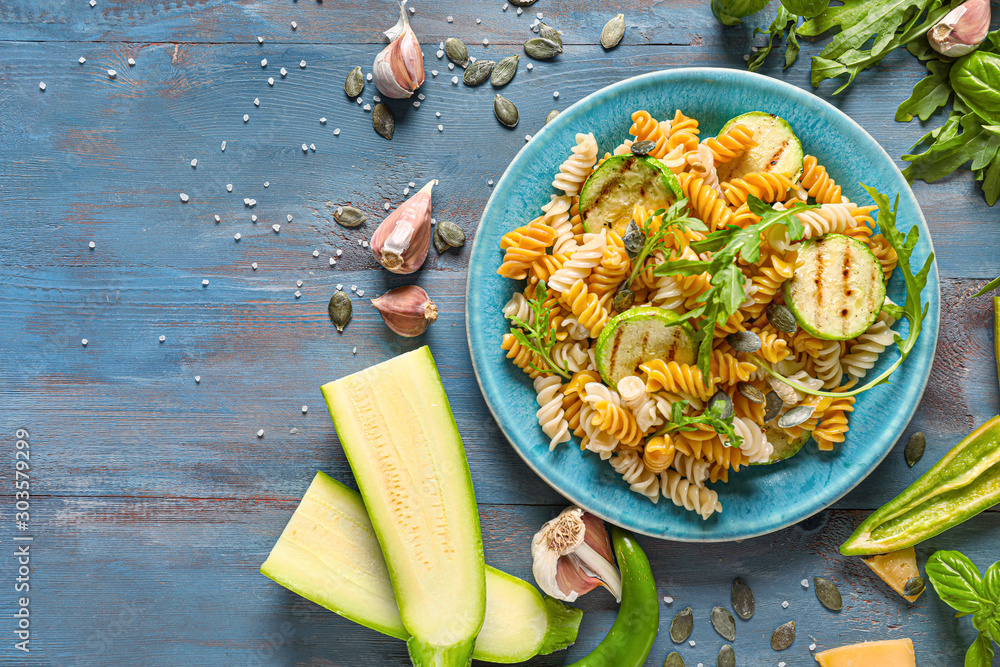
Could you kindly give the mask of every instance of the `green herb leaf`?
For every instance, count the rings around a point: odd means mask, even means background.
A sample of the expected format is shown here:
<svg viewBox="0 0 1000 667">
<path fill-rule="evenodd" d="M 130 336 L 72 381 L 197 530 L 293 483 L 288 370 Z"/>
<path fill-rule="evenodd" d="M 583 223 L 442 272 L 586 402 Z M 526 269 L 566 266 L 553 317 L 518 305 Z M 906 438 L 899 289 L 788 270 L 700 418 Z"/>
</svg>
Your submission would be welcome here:
<svg viewBox="0 0 1000 667">
<path fill-rule="evenodd" d="M 771 0 L 712 0 L 711 7 L 713 13 L 717 19 L 725 25 L 730 26 L 740 25 L 741 18 L 757 12 L 764 8 Z"/>
<path fill-rule="evenodd" d="M 954 113 L 937 134 L 931 133 L 922 139 L 920 143 L 933 138 L 933 142 L 923 153 L 902 155 L 902 159 L 911 163 L 902 172 L 911 183 L 918 179 L 933 182 L 952 173 L 966 163 L 972 161 L 972 169 L 977 171 L 977 179 L 983 181 L 983 191 L 988 204 L 993 205 L 1000 195 L 1000 126 L 987 124 L 977 113 L 967 113 L 956 120 Z"/>
<path fill-rule="evenodd" d="M 814 17 L 824 12 L 830 4 L 830 0 L 781 0 L 781 3 L 788 12 L 808 18 Z"/>
<path fill-rule="evenodd" d="M 951 99 L 952 91 L 949 74 L 953 64 L 937 60 L 930 60 L 926 64 L 930 74 L 915 85 L 909 98 L 899 105 L 895 115 L 895 120 L 899 122 L 909 122 L 915 115 L 925 122 L 938 109 L 944 107 Z"/>
<path fill-rule="evenodd" d="M 1000 286 L 1000 277 L 992 280 L 983 286 L 978 292 L 973 295 L 973 297 L 978 297 L 988 293 Z M 1000 598 L 1000 595 L 997 596 Z"/>
<path fill-rule="evenodd" d="M 656 432 L 660 435 L 677 431 L 697 431 L 699 425 L 710 426 L 716 433 L 726 438 L 727 446 L 737 447 L 741 445 L 744 440 L 734 431 L 732 415 L 727 419 L 723 419 L 707 409 L 700 414 L 689 416 L 682 414 L 689 401 L 681 400 L 673 403 L 671 410 L 671 420 Z"/>
<path fill-rule="evenodd" d="M 993 601 L 995 606 L 1000 610 L 1000 578 L 1000 561 L 997 561 L 987 569 L 982 578 L 982 591 L 985 597 L 989 598 Z M 991 637 L 996 641 L 1000 640 L 996 634 Z"/>
<path fill-rule="evenodd" d="M 903 318 L 903 307 L 886 301 L 882 306 L 881 311 L 896 320 Z"/>
<path fill-rule="evenodd" d="M 555 328 L 551 326 L 551 310 L 544 305 L 547 295 L 547 289 L 544 281 L 539 281 L 536 286 L 535 297 L 528 299 L 528 304 L 533 316 L 533 322 L 524 321 L 520 318 L 513 316 L 509 317 L 511 323 L 510 332 L 521 346 L 536 354 L 543 363 L 537 366 L 532 360 L 528 362 L 529 367 L 541 373 L 555 373 L 567 379 L 573 377 L 566 366 L 560 367 L 552 359 L 551 352 L 557 340 Z"/>
<path fill-rule="evenodd" d="M 799 47 L 796 32 L 796 27 L 799 17 L 793 13 L 788 11 L 785 6 L 780 6 L 775 19 L 765 32 L 758 27 L 754 29 L 754 36 L 765 33 L 769 34 L 767 45 L 753 53 L 748 61 L 748 70 L 757 71 L 762 65 L 774 46 L 775 38 L 786 38 L 785 69 L 791 66 L 797 58 Z"/>
<path fill-rule="evenodd" d="M 980 51 L 976 51 L 959 60 L 950 70 L 950 83 L 957 96 L 963 100 L 965 104 L 989 124 L 1000 124 L 1000 55 Z"/>
<path fill-rule="evenodd" d="M 985 634 L 980 633 L 977 638 L 969 648 L 966 654 L 964 662 L 964 667 L 989 667 L 993 664 L 994 650 L 990 640 Z"/>
<path fill-rule="evenodd" d="M 699 219 L 688 214 L 688 200 L 684 198 L 677 201 L 666 210 L 660 209 L 651 214 L 642 222 L 641 229 L 646 237 L 643 246 L 632 262 L 632 269 L 625 286 L 631 285 L 642 269 L 647 257 L 658 250 L 662 250 L 665 246 L 667 236 L 685 229 L 697 231 L 708 231 L 708 227 Z M 663 216 L 657 231 L 652 230 L 653 218 Z"/>
<path fill-rule="evenodd" d="M 981 594 L 982 581 L 978 569 L 972 561 L 962 553 L 955 551 L 937 551 L 930 558 L 925 567 L 925 571 L 939 597 L 953 608 L 962 613 L 974 613 L 979 610 L 983 602 Z"/>
</svg>

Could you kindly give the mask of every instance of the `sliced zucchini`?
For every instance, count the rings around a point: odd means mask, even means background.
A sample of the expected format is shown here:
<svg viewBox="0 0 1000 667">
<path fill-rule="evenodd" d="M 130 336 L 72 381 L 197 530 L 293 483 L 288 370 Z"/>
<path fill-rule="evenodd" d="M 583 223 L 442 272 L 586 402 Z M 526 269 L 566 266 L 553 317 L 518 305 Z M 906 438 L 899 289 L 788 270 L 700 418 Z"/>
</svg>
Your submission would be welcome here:
<svg viewBox="0 0 1000 667">
<path fill-rule="evenodd" d="M 848 340 L 863 334 L 877 318 L 885 298 L 885 282 L 881 265 L 864 242 L 839 234 L 829 234 L 801 243 L 793 277 L 784 284 L 785 302 L 793 312 L 799 325 L 815 337 L 830 340 Z"/>
<path fill-rule="evenodd" d="M 768 423 L 764 428 L 764 435 L 774 448 L 768 460 L 751 465 L 769 465 L 789 459 L 801 450 L 810 437 L 810 432 L 803 432 L 799 437 L 794 438 L 785 431 L 779 428 L 773 423 Z"/>
<path fill-rule="evenodd" d="M 718 178 L 723 181 L 739 178 L 754 172 L 769 172 L 787 174 L 793 181 L 801 174 L 803 166 L 803 149 L 800 141 L 787 121 L 775 115 L 763 112 L 749 112 L 729 120 L 723 127 L 719 134 L 725 133 L 733 124 L 742 124 L 753 130 L 756 145 L 744 154 L 726 163 L 717 166 Z"/>
<path fill-rule="evenodd" d="M 608 321 L 597 341 L 595 357 L 599 372 L 606 383 L 614 387 L 621 378 L 638 373 L 639 364 L 655 359 L 661 359 L 686 364 L 695 364 L 697 348 L 693 340 L 693 332 L 687 323 L 678 323 L 679 316 L 674 311 L 649 306 L 627 310 Z"/>
<path fill-rule="evenodd" d="M 634 206 L 640 204 L 651 210 L 668 207 L 683 196 L 679 183 L 668 167 L 656 158 L 626 154 L 610 157 L 598 166 L 585 182 L 581 190 L 579 201 L 579 210 L 587 232 L 597 233 L 603 228 L 609 228 L 621 234 L 631 219 Z"/>
</svg>

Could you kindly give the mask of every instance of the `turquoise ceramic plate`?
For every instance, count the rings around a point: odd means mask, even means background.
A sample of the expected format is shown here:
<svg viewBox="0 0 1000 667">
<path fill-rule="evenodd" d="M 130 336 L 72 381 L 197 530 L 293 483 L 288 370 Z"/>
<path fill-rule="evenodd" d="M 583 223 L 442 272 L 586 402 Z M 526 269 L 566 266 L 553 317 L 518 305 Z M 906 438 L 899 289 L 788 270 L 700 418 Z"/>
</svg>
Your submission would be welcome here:
<svg viewBox="0 0 1000 667">
<path fill-rule="evenodd" d="M 701 121 L 702 137 L 713 136 L 726 120 L 747 111 L 764 110 L 786 118 L 797 133 L 807 153 L 815 155 L 854 202 L 871 203 L 857 179 L 884 192 L 899 193 L 898 227 L 905 230 L 916 224 L 921 234 L 912 263 L 919 268 L 932 250 L 931 238 L 916 200 L 893 161 L 872 137 L 839 110 L 809 93 L 779 81 L 744 71 L 700 68 L 656 72 L 619 82 L 574 104 L 541 130 L 518 154 L 497 185 L 484 212 L 471 254 L 466 309 L 468 339 L 476 375 L 491 411 L 515 450 L 540 477 L 572 502 L 613 523 L 652 536 L 685 541 L 724 541 L 758 536 L 789 526 L 831 505 L 862 481 L 890 451 L 915 411 L 927 381 L 934 352 L 939 320 L 939 283 L 936 267 L 932 268 L 923 298 L 931 303 L 920 340 L 891 382 L 859 396 L 846 441 L 833 452 L 819 452 L 812 442 L 790 461 L 770 466 L 754 466 L 730 475 L 730 483 L 712 485 L 719 493 L 724 510 L 706 521 L 662 498 L 657 505 L 632 492 L 606 461 L 580 449 L 576 439 L 551 453 L 535 419 L 536 402 L 530 379 L 506 360 L 499 344 L 507 326 L 500 310 L 514 290 L 523 286 L 495 274 L 501 262 L 500 239 L 505 232 L 539 215 L 539 207 L 549 200 L 553 175 L 574 144 L 576 132 L 594 132 L 603 154 L 627 136 L 632 111 L 645 108 L 659 118 L 669 117 L 678 108 Z M 900 302 L 903 292 L 898 270 L 888 289 L 891 297 Z M 885 368 L 895 356 L 887 352 L 874 371 Z"/>
</svg>

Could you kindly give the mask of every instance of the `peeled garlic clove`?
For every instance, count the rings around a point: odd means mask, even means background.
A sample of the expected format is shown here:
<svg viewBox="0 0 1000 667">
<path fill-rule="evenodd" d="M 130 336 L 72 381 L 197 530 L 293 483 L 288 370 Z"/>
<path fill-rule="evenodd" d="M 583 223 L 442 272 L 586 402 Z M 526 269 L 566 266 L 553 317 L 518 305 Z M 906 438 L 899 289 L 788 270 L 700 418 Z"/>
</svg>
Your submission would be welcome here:
<svg viewBox="0 0 1000 667">
<path fill-rule="evenodd" d="M 438 312 L 436 306 L 424 289 L 414 285 L 408 285 L 396 288 L 371 301 L 382 317 L 386 325 L 394 332 L 405 337 L 412 337 L 417 336 L 424 332 L 430 324 L 436 321 Z"/>
<path fill-rule="evenodd" d="M 400 18 L 396 25 L 384 33 L 391 42 L 375 58 L 372 74 L 373 81 L 380 92 L 387 97 L 397 99 L 410 97 L 416 89 L 424 83 L 425 77 L 423 58 L 418 39 L 409 24 L 405 7 L 407 0 L 403 0 L 400 5 Z"/>
<path fill-rule="evenodd" d="M 968 0 L 947 14 L 927 32 L 928 40 L 932 48 L 943 55 L 951 57 L 961 57 L 974 51 L 985 39 L 990 27 L 991 19 L 990 0 Z"/>
<path fill-rule="evenodd" d="M 399 274 L 409 274 L 420 268 L 425 260 L 430 246 L 432 230 L 431 223 L 431 190 L 439 181 L 431 180 L 420 190 L 389 215 L 373 233 L 370 244 L 374 256 L 386 269 Z"/>
<path fill-rule="evenodd" d="M 613 563 L 611 547 L 603 521 L 577 507 L 569 507 L 556 518 L 543 525 L 532 541 L 533 573 L 536 581 L 545 594 L 570 603 L 598 586 L 605 586 L 619 602 L 621 598 L 621 575 Z"/>
</svg>

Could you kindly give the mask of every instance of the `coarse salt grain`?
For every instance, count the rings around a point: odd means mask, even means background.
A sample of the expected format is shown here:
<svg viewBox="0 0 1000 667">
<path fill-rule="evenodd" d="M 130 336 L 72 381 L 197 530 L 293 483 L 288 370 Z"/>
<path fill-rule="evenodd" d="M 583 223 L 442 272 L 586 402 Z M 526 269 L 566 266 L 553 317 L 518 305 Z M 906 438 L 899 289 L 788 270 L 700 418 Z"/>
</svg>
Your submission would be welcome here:
<svg viewBox="0 0 1000 667">
<path fill-rule="evenodd" d="M 296 286 L 298 287 L 302 287 L 303 283 L 303 281 L 301 280 L 297 280 L 296 282 Z"/>
<path fill-rule="evenodd" d="M 329 265 L 332 266 L 336 265 L 337 261 L 334 257 L 330 257 L 329 260 Z"/>
<path fill-rule="evenodd" d="M 194 168 L 197 167 L 198 160 L 196 159 L 192 159 L 190 163 L 190 166 Z"/>
<path fill-rule="evenodd" d="M 210 283 L 208 279 L 204 279 L 202 282 L 202 285 L 206 287 L 210 284 Z"/>
<path fill-rule="evenodd" d="M 492 187 L 494 185 L 494 181 L 491 179 L 489 179 L 488 182 L 488 186 Z"/>
<path fill-rule="evenodd" d="M 538 17 L 536 18 L 540 20 L 543 18 L 543 14 L 542 12 L 538 12 L 536 16 Z"/>
<path fill-rule="evenodd" d="M 343 286 L 343 284 L 337 284 L 336 288 L 338 291 L 342 290 Z"/>
<path fill-rule="evenodd" d="M 783 607 L 781 608 L 787 609 L 789 605 L 789 602 L 787 601 L 783 601 L 781 605 Z"/>
<path fill-rule="evenodd" d="M 89 4 L 91 7 L 95 7 L 97 3 L 96 4 L 96 0 L 90 0 Z"/>
<path fill-rule="evenodd" d="M 458 84 L 458 77 L 456 76 L 455 75 L 452 79 L 452 83 L 457 86 Z"/>
<path fill-rule="evenodd" d="M 385 202 L 383 206 L 386 211 L 390 210 L 391 205 L 389 201 Z"/>
<path fill-rule="evenodd" d="M 266 181 L 263 184 L 264 189 L 269 187 L 269 183 L 270 182 Z"/>
<path fill-rule="evenodd" d="M 351 287 L 351 291 L 357 291 L 357 285 L 352 285 Z"/>
<path fill-rule="evenodd" d="M 502 7 L 502 10 L 505 11 L 507 10 L 509 6 L 508 3 L 505 2 Z"/>
<path fill-rule="evenodd" d="M 43 91 L 46 89 L 46 85 L 44 82 L 40 82 L 39 84 L 39 88 L 42 92 Z"/>
<path fill-rule="evenodd" d="M 301 292 L 297 290 L 296 290 L 294 294 L 295 298 L 300 298 L 301 296 Z"/>
<path fill-rule="evenodd" d="M 299 64 L 300 68 L 304 68 L 308 65 L 307 64 L 305 60 L 301 60 Z"/>
<path fill-rule="evenodd" d="M 87 346 L 89 342 L 88 339 L 84 338 L 80 341 L 83 346 Z"/>
<path fill-rule="evenodd" d="M 118 75 L 117 74 L 116 70 L 112 69 L 108 69 L 107 72 L 109 78 L 114 78 Z"/>
<path fill-rule="evenodd" d="M 287 222 L 291 222 L 293 220 L 293 216 L 291 214 L 287 214 L 289 215 L 286 215 L 286 220 Z"/>
<path fill-rule="evenodd" d="M 253 270 L 257 270 L 258 266 L 259 265 L 255 262 L 251 264 L 252 271 Z"/>
<path fill-rule="evenodd" d="M 416 186 L 415 182 L 411 181 L 409 183 L 408 181 L 408 186 L 412 188 Z"/>
<path fill-rule="evenodd" d="M 200 385 L 201 377 L 196 375 L 194 378 L 196 383 L 199 383 Z"/>
<path fill-rule="evenodd" d="M 441 116 L 441 113 L 439 112 L 435 112 L 435 116 L 438 118 L 442 117 Z"/>
<path fill-rule="evenodd" d="M 402 193 L 404 196 L 408 195 L 410 190 L 409 189 L 407 186 L 406 188 L 404 188 Z"/>
<path fill-rule="evenodd" d="M 252 214 L 251 216 L 251 220 L 252 222 L 256 222 L 257 221 L 257 217 L 256 214 Z"/>
<path fill-rule="evenodd" d="M 408 8 L 408 12 L 409 11 L 411 15 L 415 14 L 415 8 L 411 6 L 411 7 Z"/>
<path fill-rule="evenodd" d="M 809 583 L 807 579 L 802 579 L 800 583 L 802 587 L 808 589 L 809 587 Z"/>
<path fill-rule="evenodd" d="M 240 233 L 236 233 L 234 236 L 235 241 L 237 241 L 237 242 L 242 238 Z"/>
<path fill-rule="evenodd" d="M 516 12 L 516 13 L 518 16 L 522 15 L 523 11 L 522 8 L 519 7 Z"/>
<path fill-rule="evenodd" d="M 689 640 L 688 644 L 692 647 L 696 646 L 696 642 L 693 640 Z"/>
<path fill-rule="evenodd" d="M 673 603 L 674 599 L 672 597 L 668 596 L 664 596 L 663 599 L 664 603 L 669 605 Z"/>
<path fill-rule="evenodd" d="M 448 15 L 446 20 L 447 20 L 448 23 L 453 23 L 453 16 Z"/>
<path fill-rule="evenodd" d="M 366 80 L 370 82 L 371 81 L 373 76 L 372 73 L 368 73 L 366 76 Z"/>
<path fill-rule="evenodd" d="M 341 131 L 340 128 L 336 128 L 334 131 L 334 136 L 339 136 Z"/>
<path fill-rule="evenodd" d="M 227 184 L 226 188 L 228 192 L 232 192 L 233 190 L 233 185 L 231 184 Z"/>
<path fill-rule="evenodd" d="M 280 224 L 273 224 L 272 227 L 275 233 L 279 233 L 281 228 Z"/>
<path fill-rule="evenodd" d="M 319 256 L 319 250 L 314 250 L 312 254 L 312 255 L 314 258 Z"/>
<path fill-rule="evenodd" d="M 185 193 L 180 193 L 180 199 L 182 202 L 186 202 L 189 200 L 189 196 Z"/>
<path fill-rule="evenodd" d="M 303 414 L 306 414 L 308 411 L 308 406 L 306 405 L 302 405 L 301 410 Z"/>
<path fill-rule="evenodd" d="M 357 347 L 353 347 L 352 350 L 352 354 L 356 354 L 357 352 Z"/>
<path fill-rule="evenodd" d="M 162 343 L 165 342 L 166 338 L 165 335 L 160 335 L 158 340 Z"/>
<path fill-rule="evenodd" d="M 253 102 L 253 103 L 255 107 L 259 107 L 260 103 L 259 98 L 255 98 Z"/>
<path fill-rule="evenodd" d="M 88 247 L 92 250 L 96 248 L 96 244 L 94 241 L 90 241 L 88 245 Z"/>
<path fill-rule="evenodd" d="M 327 123 L 327 119 L 325 117 L 321 117 L 319 122 L 324 125 Z"/>
<path fill-rule="evenodd" d="M 489 40 L 486 38 L 484 38 L 482 43 L 483 43 L 484 46 L 488 46 L 489 44 Z"/>
<path fill-rule="evenodd" d="M 438 127 L 439 132 L 443 132 L 443 125 L 439 124 Z"/>
<path fill-rule="evenodd" d="M 444 56 L 444 51 L 442 50 L 438 50 L 436 53 L 437 58 L 440 59 Z"/>
<path fill-rule="evenodd" d="M 371 111 L 371 107 L 369 104 L 365 104 L 363 107 L 363 109 L 366 113 L 367 112 Z"/>
<path fill-rule="evenodd" d="M 782 661 L 778 663 L 778 667 L 786 667 L 786 663 L 783 661 Z"/>
<path fill-rule="evenodd" d="M 477 18 L 476 20 L 476 24 L 478 25 L 481 24 L 481 19 Z"/>
<path fill-rule="evenodd" d="M 359 290 L 358 289 L 357 296 L 362 297 L 364 296 L 364 290 Z"/>
<path fill-rule="evenodd" d="M 129 66 L 133 66 L 137 63 L 136 62 L 132 57 L 128 58 L 127 62 Z"/>
<path fill-rule="evenodd" d="M 84 64 L 86 62 L 86 58 L 84 57 L 80 57 L 78 61 L 80 64 Z"/>
<path fill-rule="evenodd" d="M 814 643 L 811 643 L 808 648 L 809 648 L 810 651 L 815 651 L 817 647 L 818 646 Z"/>
<path fill-rule="evenodd" d="M 221 217 L 217 214 L 212 217 L 214 217 L 214 221 L 217 223 L 221 222 Z"/>
<path fill-rule="evenodd" d="M 559 97 L 559 93 L 558 91 L 554 91 L 553 93 L 553 97 L 557 99 Z"/>
<path fill-rule="evenodd" d="M 336 254 L 338 257 L 343 255 L 343 250 L 341 249 L 337 249 Z"/>
<path fill-rule="evenodd" d="M 453 64 L 455 63 L 448 63 L 448 69 L 450 70 L 454 70 L 455 65 Z"/>
<path fill-rule="evenodd" d="M 421 102 L 419 101 L 415 101 L 414 100 L 413 105 L 415 108 L 419 108 L 421 104 Z"/>
<path fill-rule="evenodd" d="M 243 120 L 245 123 L 249 121 L 249 116 L 250 115 L 246 114 L 243 116 Z"/>
<path fill-rule="evenodd" d="M 297 29 L 297 23 L 298 22 L 292 21 L 290 25 L 293 30 Z"/>
<path fill-rule="evenodd" d="M 266 67 L 267 65 L 267 59 L 262 59 L 260 62 L 262 68 Z"/>
<path fill-rule="evenodd" d="M 274 81 L 273 77 L 269 77 L 267 80 L 267 81 L 270 87 L 274 85 Z"/>
<path fill-rule="evenodd" d="M 228 142 L 224 141 L 221 144 L 221 151 L 225 151 L 227 143 Z"/>
<path fill-rule="evenodd" d="M 532 137 L 532 135 L 528 134 L 526 134 L 525 137 L 525 141 L 528 142 Z"/>
<path fill-rule="evenodd" d="M 304 152 L 308 152 L 308 145 L 304 143 L 301 146 L 301 150 Z"/>
<path fill-rule="evenodd" d="M 439 76 L 437 75 L 440 73 L 436 70 L 432 70 L 431 72 L 433 77 Z"/>
<path fill-rule="evenodd" d="M 287 74 L 287 69 L 283 67 L 282 67 L 280 71 L 280 75 L 284 78 Z"/>
<path fill-rule="evenodd" d="M 261 36 L 259 36 L 258 35 L 257 40 L 259 44 L 263 44 L 264 38 Z"/>
<path fill-rule="evenodd" d="M 259 438 L 263 437 L 264 433 L 264 431 L 265 430 L 261 429 L 257 431 L 257 437 Z"/>
<path fill-rule="evenodd" d="M 528 63 L 526 67 L 529 71 L 533 70 L 533 65 L 532 63 Z"/>
</svg>

